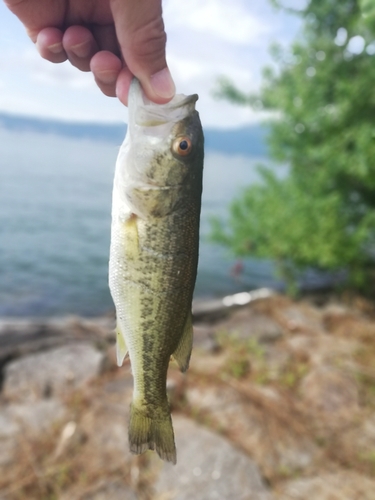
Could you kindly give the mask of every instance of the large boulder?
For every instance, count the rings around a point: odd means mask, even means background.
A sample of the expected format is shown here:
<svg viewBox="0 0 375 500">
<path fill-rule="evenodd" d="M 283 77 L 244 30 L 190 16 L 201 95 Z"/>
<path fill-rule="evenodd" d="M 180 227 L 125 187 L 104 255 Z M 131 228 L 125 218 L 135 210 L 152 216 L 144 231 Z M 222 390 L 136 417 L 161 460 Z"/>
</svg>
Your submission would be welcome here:
<svg viewBox="0 0 375 500">
<path fill-rule="evenodd" d="M 359 391 L 358 386 L 353 376 L 339 369 L 332 367 L 323 365 L 314 369 L 305 376 L 301 383 L 300 387 L 301 395 L 305 403 L 314 413 L 323 415 L 327 418 L 335 420 L 339 417 L 346 417 L 350 418 L 358 412 L 359 408 Z"/>
<path fill-rule="evenodd" d="M 100 481 L 89 488 L 85 489 L 82 491 L 74 490 L 70 490 L 62 495 L 58 500 L 137 500 L 135 493 L 125 484 L 118 480 L 109 480 L 107 481 Z"/>
<path fill-rule="evenodd" d="M 12 404 L 0 407 L 0 466 L 9 465 L 15 460 L 20 442 L 26 439 L 31 435 L 36 436 L 48 431 L 52 426 L 66 417 L 67 411 L 63 404 L 59 400 L 53 399 L 38 401 L 32 403 L 20 404 Z"/>
<path fill-rule="evenodd" d="M 235 337 L 236 339 L 246 341 L 252 339 L 262 343 L 275 341 L 283 336 L 283 331 L 279 324 L 270 317 L 266 315 L 253 310 L 250 308 L 244 308 L 234 312 L 229 318 L 217 323 L 215 330 L 218 332 L 223 332 L 227 335 Z"/>
<path fill-rule="evenodd" d="M 265 486 L 257 466 L 252 460 L 222 437 L 198 425 L 192 421 L 182 417 L 174 417 L 174 423 L 177 451 L 177 465 L 163 464 L 155 488 L 158 496 L 176 500 L 207 500 L 211 499 L 222 500 L 232 499 L 241 500 L 272 500 L 272 496 Z"/>
<path fill-rule="evenodd" d="M 318 477 L 297 479 L 289 481 L 284 485 L 277 498 L 281 500 L 350 500 L 358 499 L 363 500 L 375 500 L 375 481 L 357 473 L 345 470 L 334 474 L 322 474 Z"/>
<path fill-rule="evenodd" d="M 78 343 L 27 356 L 9 363 L 5 367 L 3 393 L 8 400 L 33 401 L 47 397 L 63 395 L 70 391 L 81 387 L 99 374 L 101 370 L 104 355 L 88 343 Z"/>
</svg>

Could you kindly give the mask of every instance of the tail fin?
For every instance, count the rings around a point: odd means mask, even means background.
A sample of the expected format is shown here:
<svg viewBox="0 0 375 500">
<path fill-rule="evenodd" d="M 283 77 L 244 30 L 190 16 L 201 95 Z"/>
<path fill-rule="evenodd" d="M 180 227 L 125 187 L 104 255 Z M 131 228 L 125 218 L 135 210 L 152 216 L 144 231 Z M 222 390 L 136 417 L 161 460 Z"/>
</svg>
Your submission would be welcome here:
<svg viewBox="0 0 375 500">
<path fill-rule="evenodd" d="M 130 451 L 135 454 L 140 454 L 148 450 L 156 450 L 161 459 L 171 462 L 176 465 L 176 452 L 172 422 L 170 413 L 159 414 L 153 419 L 149 417 L 133 403 L 130 410 L 129 439 Z"/>
</svg>

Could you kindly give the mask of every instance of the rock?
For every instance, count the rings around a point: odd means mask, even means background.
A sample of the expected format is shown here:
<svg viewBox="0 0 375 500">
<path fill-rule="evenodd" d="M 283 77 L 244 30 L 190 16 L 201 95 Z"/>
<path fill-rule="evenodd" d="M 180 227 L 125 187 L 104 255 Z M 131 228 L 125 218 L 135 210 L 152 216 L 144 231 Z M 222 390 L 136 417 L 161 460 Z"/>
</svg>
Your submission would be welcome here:
<svg viewBox="0 0 375 500">
<path fill-rule="evenodd" d="M 278 344 L 269 344 L 264 350 L 264 362 L 266 365 L 268 374 L 268 378 L 272 380 L 276 380 L 280 377 L 282 373 L 287 367 L 291 359 L 291 353 L 285 347 Z"/>
<path fill-rule="evenodd" d="M 328 474 L 322 473 L 319 477 L 298 479 L 289 481 L 285 484 L 277 496 L 281 500 L 352 500 L 356 499 L 365 500 L 375 500 L 375 481 L 357 473 L 346 470 L 335 474 Z"/>
<path fill-rule="evenodd" d="M 215 328 L 211 325 L 203 323 L 194 324 L 194 347 L 206 352 L 213 353 L 217 352 L 220 348 L 219 344 L 215 336 Z"/>
<path fill-rule="evenodd" d="M 317 456 L 318 450 L 315 444 L 305 435 L 299 432 L 298 414 L 290 404 L 290 400 L 285 400 L 277 391 L 246 384 L 247 395 L 239 393 L 231 387 L 191 387 L 186 392 L 187 401 L 194 413 L 211 422 L 252 456 L 267 478 L 275 478 L 280 472 L 290 474 L 304 469 L 311 465 Z"/>
<path fill-rule="evenodd" d="M 106 383 L 103 387 L 104 393 L 109 394 L 118 395 L 121 401 L 126 391 L 126 393 L 132 392 L 133 386 L 133 378 L 129 373 L 128 375 L 120 378 L 116 378 Z"/>
<path fill-rule="evenodd" d="M 29 318 L 25 319 L 0 319 L 0 365 L 8 360 L 60 346 L 64 346 L 70 343 L 75 343 L 79 341 L 88 341 L 102 344 L 106 344 L 108 340 L 114 342 L 114 336 L 113 331 L 115 323 L 113 317 L 105 316 L 100 318 L 86 319 L 74 316 L 67 316 L 58 318 L 38 319 Z"/>
<path fill-rule="evenodd" d="M 84 491 L 78 492 L 73 490 L 65 493 L 61 496 L 59 500 L 137 500 L 135 493 L 124 483 L 118 480 L 113 480 L 111 481 L 100 481 L 95 485 Z"/>
<path fill-rule="evenodd" d="M 92 489 L 92 491 L 87 493 L 82 496 L 80 500 L 115 500 L 137 500 L 135 493 L 126 485 L 119 481 L 110 481 L 112 482 L 105 483 L 97 487 Z"/>
<path fill-rule="evenodd" d="M 359 393 L 357 385 L 354 378 L 350 375 L 338 369 L 327 366 L 322 366 L 314 369 L 303 378 L 300 387 L 300 391 L 305 404 L 314 412 L 320 415 L 323 414 L 332 421 L 337 421 L 339 417 L 350 418 L 358 412 L 359 408 Z"/>
<path fill-rule="evenodd" d="M 190 360 L 190 367 L 188 373 L 192 372 L 197 373 L 201 375 L 208 376 L 212 378 L 217 377 L 219 378 L 223 371 L 228 360 L 228 353 L 223 350 L 217 354 L 211 355 L 202 355 L 198 352 L 193 350 L 192 356 Z"/>
<path fill-rule="evenodd" d="M 18 443 L 14 438 L 2 439 L 0 435 L 0 469 L 10 465 L 14 463 L 18 447 Z"/>
<path fill-rule="evenodd" d="M 212 499 L 223 500 L 231 499 L 242 500 L 271 500 L 273 497 L 264 484 L 256 465 L 251 459 L 231 445 L 226 439 L 196 424 L 192 421 L 182 417 L 174 417 L 174 423 L 177 451 L 177 465 L 162 464 L 160 474 L 155 486 L 156 492 L 160 497 L 176 500 L 208 500 Z"/>
<path fill-rule="evenodd" d="M 337 337 L 369 341 L 371 344 L 375 334 L 375 323 L 371 317 L 369 318 L 355 310 L 345 309 L 341 306 L 326 308 L 323 318 L 326 329 L 337 338 Z"/>
<path fill-rule="evenodd" d="M 21 438 L 24 439 L 31 435 L 35 436 L 41 433 L 46 432 L 57 422 L 62 420 L 66 416 L 67 410 L 60 401 L 53 399 L 46 401 L 38 401 L 31 404 L 12 404 L 5 406 L 0 409 L 0 465 L 6 465 L 11 463 L 15 458 L 19 444 Z"/>
<path fill-rule="evenodd" d="M 375 460 L 374 449 L 375 451 L 375 412 L 371 415 L 365 417 L 363 421 L 351 426 L 343 432 L 340 435 L 336 441 L 335 446 L 336 456 L 347 456 L 353 463 L 360 464 L 362 471 L 367 470 L 372 474 L 374 470 Z"/>
<path fill-rule="evenodd" d="M 321 314 L 318 308 L 314 307 L 311 304 L 303 303 L 294 304 L 284 309 L 281 314 L 280 318 L 288 329 L 293 332 L 305 332 L 309 333 L 321 331 L 323 330 L 323 324 Z"/>
<path fill-rule="evenodd" d="M 167 381 L 167 393 L 169 402 L 172 409 L 182 405 L 181 404 L 184 402 L 185 397 L 186 383 L 187 377 L 186 373 L 181 373 L 179 370 L 170 368 L 168 372 Z"/>
<path fill-rule="evenodd" d="M 244 308 L 234 312 L 228 319 L 227 319 L 218 323 L 216 326 L 216 332 L 224 332 L 234 336 L 240 340 L 254 339 L 259 342 L 271 342 L 280 338 L 283 334 L 283 330 L 273 319 L 266 315 L 252 310 L 251 308 Z"/>
<path fill-rule="evenodd" d="M 55 423 L 65 418 L 67 413 L 66 407 L 58 399 L 50 399 L 48 400 L 38 401 L 32 404 L 9 404 L 6 410 L 13 422 L 17 422 L 24 431 L 37 435 L 47 431 Z"/>
<path fill-rule="evenodd" d="M 109 473 L 120 468 L 128 469 L 129 465 L 135 457 L 130 454 L 128 443 L 128 424 L 129 402 L 122 404 L 111 403 L 109 400 L 104 399 L 95 403 L 87 412 L 83 417 L 79 425 L 79 432 L 82 432 L 86 438 L 85 449 L 81 452 L 86 458 L 87 468 L 92 471 L 97 471 L 101 474 L 105 473 Z"/>
<path fill-rule="evenodd" d="M 62 395 L 73 389 L 81 387 L 100 373 L 103 358 L 103 354 L 95 349 L 90 343 L 79 343 L 27 356 L 6 365 L 4 378 L 3 393 L 8 400 L 29 401 L 35 401 L 42 398 Z"/>
<path fill-rule="evenodd" d="M 367 443 L 371 443 L 371 445 L 375 450 L 375 413 L 373 413 L 363 424 L 363 433 Z"/>
<path fill-rule="evenodd" d="M 359 344 L 354 340 L 334 337 L 320 332 L 307 333 L 298 333 L 287 339 L 286 340 L 286 345 L 293 355 L 299 359 L 305 361 L 309 361 L 312 365 L 319 366 L 325 364 L 334 364 L 340 361 L 341 363 L 346 362 L 359 347 Z"/>
</svg>

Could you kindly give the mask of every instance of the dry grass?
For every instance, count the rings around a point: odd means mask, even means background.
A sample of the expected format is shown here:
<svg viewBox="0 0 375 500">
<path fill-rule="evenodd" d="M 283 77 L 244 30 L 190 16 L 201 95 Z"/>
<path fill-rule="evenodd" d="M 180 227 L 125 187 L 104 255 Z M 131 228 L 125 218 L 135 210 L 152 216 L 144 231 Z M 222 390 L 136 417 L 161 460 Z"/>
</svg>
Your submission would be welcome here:
<svg viewBox="0 0 375 500">
<path fill-rule="evenodd" d="M 104 376 L 85 391 L 76 391 L 65 401 L 70 417 L 69 424 L 66 420 L 57 424 L 47 432 L 37 436 L 27 435 L 20 441 L 15 458 L 11 466 L 2 468 L 0 479 L 0 492 L 8 500 L 23 500 L 27 499 L 50 500 L 78 500 L 83 497 L 88 498 L 84 495 L 93 485 L 116 480 L 132 488 L 137 494 L 140 500 L 152 500 L 153 496 L 154 469 L 150 467 L 150 458 L 148 454 L 132 458 L 130 462 L 120 462 L 116 465 L 116 456 L 113 461 L 105 453 L 101 461 L 93 451 L 89 436 L 85 431 L 81 424 L 88 412 L 94 408 L 99 398 L 103 397 L 103 384 L 119 378 L 119 373 L 107 372 Z M 76 429 L 72 436 L 61 446 L 61 439 L 66 429 L 73 421 Z"/>
<path fill-rule="evenodd" d="M 284 351 L 286 360 L 276 374 L 270 367 L 267 356 L 267 347 L 253 340 L 245 341 L 221 332 L 218 337 L 220 352 L 209 353 L 196 350 L 187 377 L 178 375 L 174 366 L 170 368 L 176 385 L 172 403 L 174 409 L 224 435 L 258 463 L 264 475 L 274 488 L 286 479 L 300 474 L 309 475 L 331 470 L 353 470 L 370 477 L 375 476 L 375 453 L 359 443 L 358 439 L 364 420 L 375 408 L 375 322 L 371 316 L 373 309 L 368 303 L 357 305 L 355 310 L 338 314 L 314 308 L 305 303 L 301 305 L 301 314 L 311 319 L 311 324 L 303 332 L 308 336 L 315 324 L 320 324 L 330 338 L 339 337 L 358 341 L 358 350 L 352 352 L 343 369 L 355 375 L 360 393 L 360 411 L 340 427 L 331 426 L 325 416 L 314 414 L 311 408 L 307 407 L 300 395 L 300 384 L 312 366 L 309 358 L 292 351 L 285 339 L 295 334 L 284 311 L 299 306 L 286 297 L 276 297 L 266 301 L 260 301 L 256 306 L 257 311 L 274 319 L 286 333 L 283 338 L 272 345 L 275 350 Z M 156 472 L 149 454 L 133 458 L 129 464 L 103 470 L 92 455 L 89 436 L 79 427 L 82 420 L 103 395 L 106 384 L 121 379 L 129 368 L 121 370 L 111 368 L 86 391 L 73 393 L 66 403 L 69 409 L 70 420 L 76 422 L 78 431 L 61 452 L 56 452 L 66 421 L 57 425 L 49 432 L 37 438 L 31 436 L 20 443 L 16 460 L 12 467 L 4 468 L 0 476 L 0 491 L 9 500 L 37 499 L 42 500 L 57 500 L 68 491 L 75 491 L 70 500 L 79 499 L 83 492 L 99 481 L 120 480 L 131 487 L 141 500 L 154 499 L 152 486 Z M 300 470 L 285 463 L 285 450 L 299 447 L 303 443 L 313 447 L 311 464 Z M 194 390 L 198 395 L 193 403 L 190 395 Z"/>
</svg>

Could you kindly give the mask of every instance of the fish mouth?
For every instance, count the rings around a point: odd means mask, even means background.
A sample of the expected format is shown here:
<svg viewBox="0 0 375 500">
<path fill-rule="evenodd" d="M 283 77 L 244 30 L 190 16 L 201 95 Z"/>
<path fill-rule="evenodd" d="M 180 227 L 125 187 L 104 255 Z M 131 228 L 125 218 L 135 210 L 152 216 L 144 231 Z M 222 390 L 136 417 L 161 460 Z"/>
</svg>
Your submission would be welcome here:
<svg viewBox="0 0 375 500">
<path fill-rule="evenodd" d="M 138 79 L 133 78 L 130 86 L 128 99 L 129 119 L 129 125 L 133 124 L 144 127 L 150 127 L 162 125 L 169 123 L 175 123 L 185 118 L 195 112 L 195 104 L 198 99 L 197 94 L 187 96 L 182 94 L 176 94 L 170 102 L 162 105 L 154 103 L 147 98 L 144 93 Z"/>
</svg>

